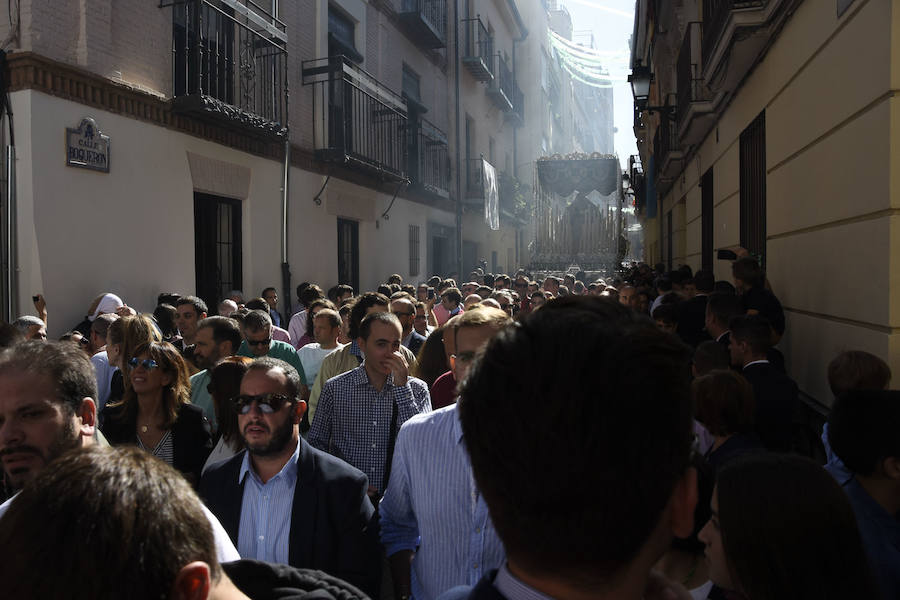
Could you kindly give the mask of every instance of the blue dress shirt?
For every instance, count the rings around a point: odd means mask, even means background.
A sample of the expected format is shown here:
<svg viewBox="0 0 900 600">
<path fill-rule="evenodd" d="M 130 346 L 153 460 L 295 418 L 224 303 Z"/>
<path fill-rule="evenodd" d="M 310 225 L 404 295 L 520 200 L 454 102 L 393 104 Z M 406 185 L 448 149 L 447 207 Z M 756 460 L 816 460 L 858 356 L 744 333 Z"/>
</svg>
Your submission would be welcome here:
<svg viewBox="0 0 900 600">
<path fill-rule="evenodd" d="M 293 454 L 278 474 L 263 483 L 252 467 L 249 451 L 245 453 L 237 481 L 244 483 L 237 547 L 241 557 L 245 559 L 254 559 L 271 563 L 288 564 L 289 556 L 289 538 L 291 526 L 291 516 L 295 489 L 297 482 L 300 443 L 299 442 Z"/>
<path fill-rule="evenodd" d="M 411 572 L 412 596 L 418 600 L 432 600 L 455 586 L 476 584 L 484 574 L 501 566 L 505 559 L 505 551 L 489 517 L 487 505 L 475 486 L 468 455 L 466 451 L 456 404 L 430 413 L 413 417 L 402 427 L 397 438 L 389 482 L 380 506 L 382 542 L 388 556 L 403 550 L 416 550 Z"/>
<path fill-rule="evenodd" d="M 854 477 L 843 485 L 855 513 L 863 543 L 878 584 L 884 599 L 900 599 L 900 522 L 872 498 Z"/>
</svg>

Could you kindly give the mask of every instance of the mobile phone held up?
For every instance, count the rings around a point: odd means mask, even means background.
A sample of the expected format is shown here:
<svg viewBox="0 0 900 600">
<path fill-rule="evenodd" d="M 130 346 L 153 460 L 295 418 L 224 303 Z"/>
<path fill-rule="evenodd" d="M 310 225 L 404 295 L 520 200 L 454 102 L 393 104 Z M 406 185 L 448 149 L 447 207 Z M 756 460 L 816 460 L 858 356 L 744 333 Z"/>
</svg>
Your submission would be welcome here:
<svg viewBox="0 0 900 600">
<path fill-rule="evenodd" d="M 717 259 L 722 260 L 730 260 L 732 261 L 737 260 L 737 255 L 733 250 L 725 249 L 719 249 L 717 252 Z"/>
<path fill-rule="evenodd" d="M 435 298 L 435 289 L 432 287 L 428 287 L 427 296 L 428 299 L 430 300 Z"/>
</svg>

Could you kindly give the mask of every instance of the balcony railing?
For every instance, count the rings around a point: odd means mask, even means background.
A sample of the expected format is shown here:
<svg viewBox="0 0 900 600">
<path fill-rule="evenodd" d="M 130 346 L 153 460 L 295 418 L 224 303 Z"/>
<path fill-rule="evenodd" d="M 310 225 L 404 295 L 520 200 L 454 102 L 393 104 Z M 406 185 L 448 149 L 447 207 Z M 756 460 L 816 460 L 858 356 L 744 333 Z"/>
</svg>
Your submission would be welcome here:
<svg viewBox="0 0 900 600">
<path fill-rule="evenodd" d="M 494 79 L 493 67 L 494 47 L 493 38 L 480 19 L 478 17 L 471 19 L 464 19 L 462 23 L 465 31 L 465 44 L 462 62 L 476 80 L 483 81 L 490 81 Z"/>
<path fill-rule="evenodd" d="M 510 100 L 512 104 L 512 108 L 506 115 L 507 120 L 517 127 L 524 125 L 524 95 L 518 86 L 518 84 L 514 81 L 512 85 Z"/>
<path fill-rule="evenodd" d="M 160 6 L 173 8 L 173 107 L 176 111 L 218 121 L 225 121 L 253 133 L 268 135 L 284 135 L 287 121 L 287 82 L 286 25 L 251 0 L 164 0 Z"/>
<path fill-rule="evenodd" d="M 403 0 L 401 8 L 397 16 L 401 24 L 405 29 L 408 35 L 422 48 L 431 49 L 442 48 L 446 46 L 447 19 L 447 7 L 446 0 Z"/>
<path fill-rule="evenodd" d="M 730 14 L 734 10 L 764 8 L 769 0 L 703 0 L 703 12 L 704 34 L 702 44 L 702 54 L 704 62 L 708 61 L 712 52 L 723 33 Z"/>
<path fill-rule="evenodd" d="M 686 115 L 691 103 L 704 101 L 710 98 L 702 76 L 701 45 L 703 26 L 698 22 L 693 22 L 688 25 L 678 57 L 676 66 L 677 104 L 676 112 L 678 120 L 682 121 Z"/>
<path fill-rule="evenodd" d="M 472 199 L 484 199 L 483 178 L 483 158 L 476 159 L 465 159 L 466 177 L 466 197 Z"/>
<path fill-rule="evenodd" d="M 413 185 L 418 185 L 426 191 L 445 198 L 449 197 L 450 180 L 449 167 L 449 149 L 446 134 L 425 119 L 420 119 L 416 126 L 410 128 L 409 175 Z"/>
<path fill-rule="evenodd" d="M 407 122 L 407 107 L 404 99 L 389 89 L 344 56 L 333 56 L 302 62 L 303 85 L 313 86 L 313 131 L 315 152 L 321 159 L 339 162 L 352 162 L 381 175 L 406 178 Z"/>
<path fill-rule="evenodd" d="M 513 108 L 512 98 L 514 82 L 512 72 L 509 68 L 506 61 L 502 55 L 498 53 L 493 58 L 492 64 L 495 66 L 493 70 L 495 77 L 487 89 L 487 94 L 495 104 L 499 108 L 505 112 L 510 112 Z"/>
</svg>

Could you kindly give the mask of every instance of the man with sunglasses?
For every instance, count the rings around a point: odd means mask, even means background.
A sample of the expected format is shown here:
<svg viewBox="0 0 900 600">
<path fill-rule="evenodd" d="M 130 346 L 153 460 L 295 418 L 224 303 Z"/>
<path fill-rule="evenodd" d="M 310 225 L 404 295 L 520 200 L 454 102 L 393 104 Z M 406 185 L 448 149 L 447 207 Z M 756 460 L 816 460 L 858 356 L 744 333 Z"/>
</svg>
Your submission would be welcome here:
<svg viewBox="0 0 900 600">
<path fill-rule="evenodd" d="M 487 506 L 474 485 L 456 406 L 452 404 L 445 408 L 411 418 L 398 433 L 388 485 L 380 505 L 382 543 L 390 560 L 396 597 L 435 598 L 442 592 L 459 585 L 474 585 L 486 573 L 502 565 L 506 554 L 488 515 Z M 456 381 L 463 381 L 478 351 L 512 321 L 507 314 L 495 308 L 477 307 L 459 316 L 456 321 L 455 353 L 450 358 Z"/>
<path fill-rule="evenodd" d="M 240 394 L 234 401 L 238 414 L 238 428 L 246 449 L 227 461 L 211 467 L 202 477 L 199 490 L 208 507 L 220 520 L 243 558 L 290 565 L 294 567 L 319 569 L 353 584 L 376 598 L 380 575 L 380 553 L 372 520 L 374 509 L 367 497 L 368 481 L 366 475 L 339 459 L 313 448 L 300 437 L 299 426 L 307 405 L 300 397 L 300 375 L 290 364 L 270 357 L 260 357 L 253 362 L 241 381 Z"/>
<path fill-rule="evenodd" d="M 249 312 L 244 318 L 242 326 L 244 340 L 237 351 L 237 355 L 255 358 L 267 356 L 281 360 L 292 366 L 299 374 L 303 387 L 308 385 L 300 359 L 295 348 L 289 343 L 273 339 L 272 334 L 273 324 L 270 316 L 266 311 L 257 309 Z"/>
</svg>

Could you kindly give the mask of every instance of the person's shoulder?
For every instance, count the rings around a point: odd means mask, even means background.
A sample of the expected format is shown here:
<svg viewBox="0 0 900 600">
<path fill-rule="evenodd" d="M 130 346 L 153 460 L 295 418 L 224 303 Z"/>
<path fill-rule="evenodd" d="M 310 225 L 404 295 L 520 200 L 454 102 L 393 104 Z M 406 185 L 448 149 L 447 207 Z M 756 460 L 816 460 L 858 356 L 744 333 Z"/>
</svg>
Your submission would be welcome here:
<svg viewBox="0 0 900 600">
<path fill-rule="evenodd" d="M 453 404 L 449 406 L 428 412 L 414 415 L 403 424 L 401 431 L 406 436 L 428 435 L 439 429 L 452 428 L 454 422 L 458 419 L 457 412 L 457 405 Z"/>
<path fill-rule="evenodd" d="M 274 350 L 280 353 L 289 354 L 296 354 L 297 350 L 290 344 L 286 342 L 281 340 L 277 340 L 273 339 L 272 344 L 270 351 Z"/>
<path fill-rule="evenodd" d="M 108 356 L 107 351 L 103 350 L 92 355 L 90 359 L 93 364 L 103 366 L 108 366 L 109 364 Z"/>
<path fill-rule="evenodd" d="M 246 559 L 222 564 L 223 570 L 240 590 L 253 597 L 279 598 L 280 599 L 314 597 L 324 600 L 338 599 L 345 600 L 367 600 L 367 596 L 357 588 L 342 580 L 327 574 L 322 571 L 268 563 Z"/>
<path fill-rule="evenodd" d="M 204 378 L 208 376 L 208 370 L 204 369 L 190 376 L 190 381 L 193 390 L 193 385 L 200 381 Z"/>
<path fill-rule="evenodd" d="M 213 489 L 207 485 L 211 482 L 215 482 L 215 488 L 231 474 L 234 474 L 235 481 L 237 481 L 236 476 L 240 469 L 246 450 L 242 450 L 228 459 L 211 465 L 204 471 L 200 480 L 200 486 L 201 490 L 205 489 L 209 490 Z"/>
<path fill-rule="evenodd" d="M 361 366 L 341 373 L 330 378 L 325 382 L 325 386 L 332 388 L 353 385 L 360 376 L 360 370 L 365 368 Z M 335 356 L 333 354 L 325 359 Z"/>
</svg>

